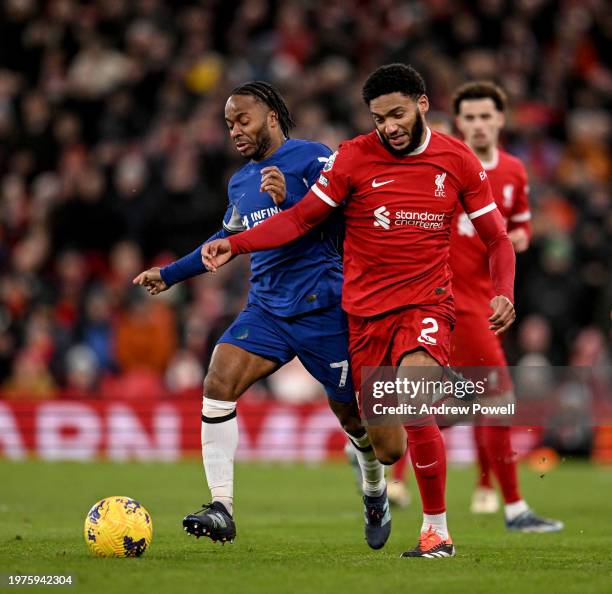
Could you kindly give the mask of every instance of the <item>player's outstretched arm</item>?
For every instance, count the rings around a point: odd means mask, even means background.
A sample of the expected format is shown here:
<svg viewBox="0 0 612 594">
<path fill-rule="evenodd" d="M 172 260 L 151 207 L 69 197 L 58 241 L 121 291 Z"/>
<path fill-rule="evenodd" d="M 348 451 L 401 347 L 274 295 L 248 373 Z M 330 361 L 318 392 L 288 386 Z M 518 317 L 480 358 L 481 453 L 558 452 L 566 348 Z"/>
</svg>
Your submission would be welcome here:
<svg viewBox="0 0 612 594">
<path fill-rule="evenodd" d="M 514 299 L 513 293 L 515 270 L 515 255 L 513 246 L 506 233 L 504 222 L 497 208 L 473 219 L 472 222 L 480 237 L 487 247 L 489 259 L 489 268 L 496 295 L 491 302 L 493 312 L 489 319 L 491 323 L 490 329 L 497 335 L 504 333 L 513 322 L 516 316 L 513 303 Z"/>
<path fill-rule="evenodd" d="M 208 271 L 201 261 L 201 254 L 202 244 L 192 252 L 162 268 L 156 267 L 151 268 L 142 272 L 133 279 L 133 284 L 144 286 L 150 295 L 156 295 L 168 289 L 173 285 Z M 209 238 L 207 242 L 223 237 L 227 235 L 227 231 L 222 229 Z"/>
<path fill-rule="evenodd" d="M 159 270 L 162 282 L 166 284 L 165 288 L 161 288 L 152 294 L 156 294 L 168 288 L 173 285 L 198 275 L 208 272 L 202 261 L 201 254 L 202 246 L 207 243 L 241 231 L 243 228 L 240 215 L 235 206 L 230 202 L 223 219 L 222 228 L 210 237 L 202 244 L 190 253 L 164 267 Z M 139 276 L 132 281 L 136 284 L 144 284 L 135 281 L 141 277 Z"/>
<path fill-rule="evenodd" d="M 203 265 L 211 271 L 215 271 L 232 257 L 239 254 L 276 248 L 291 242 L 307 233 L 313 228 L 325 220 L 333 210 L 333 207 L 324 202 L 310 190 L 298 204 L 278 214 L 257 225 L 249 231 L 242 232 L 225 239 L 221 239 L 205 244 L 202 248 L 201 254 Z"/>
</svg>

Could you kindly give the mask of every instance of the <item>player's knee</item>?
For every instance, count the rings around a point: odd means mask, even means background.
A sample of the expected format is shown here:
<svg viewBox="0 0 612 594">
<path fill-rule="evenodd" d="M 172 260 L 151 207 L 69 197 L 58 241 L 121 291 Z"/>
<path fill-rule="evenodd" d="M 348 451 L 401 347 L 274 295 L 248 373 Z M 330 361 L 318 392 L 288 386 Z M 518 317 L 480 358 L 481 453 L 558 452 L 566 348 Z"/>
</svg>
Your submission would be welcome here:
<svg viewBox="0 0 612 594">
<path fill-rule="evenodd" d="M 337 418 L 343 430 L 350 435 L 355 436 L 361 436 L 365 432 L 360 418 L 359 411 L 355 402 L 342 402 L 334 400 L 330 398 L 329 403 L 331 409 Z"/>
<path fill-rule="evenodd" d="M 393 431 L 391 427 L 386 430 L 369 430 L 368 433 L 377 459 L 384 465 L 391 465 L 398 461 L 405 454 L 407 443 L 404 430 L 398 431 Z"/>
<path fill-rule="evenodd" d="M 204 396 L 211 399 L 223 401 L 232 401 L 236 400 L 235 390 L 235 386 L 224 378 L 218 373 L 211 370 L 207 374 L 204 380 Z"/>
<path fill-rule="evenodd" d="M 344 431 L 350 435 L 363 434 L 363 427 L 361 421 L 358 417 L 352 416 L 348 416 L 339 420 Z"/>
<path fill-rule="evenodd" d="M 391 452 L 386 450 L 381 452 L 377 450 L 376 452 L 376 456 L 379 462 L 384 465 L 389 466 L 394 464 L 401 459 L 401 455 L 399 455 L 395 452 Z"/>
<path fill-rule="evenodd" d="M 381 464 L 386 465 L 392 465 L 401 459 L 405 452 L 405 446 L 403 447 L 399 444 L 395 445 L 390 444 L 382 446 L 374 446 L 375 455 Z"/>
</svg>

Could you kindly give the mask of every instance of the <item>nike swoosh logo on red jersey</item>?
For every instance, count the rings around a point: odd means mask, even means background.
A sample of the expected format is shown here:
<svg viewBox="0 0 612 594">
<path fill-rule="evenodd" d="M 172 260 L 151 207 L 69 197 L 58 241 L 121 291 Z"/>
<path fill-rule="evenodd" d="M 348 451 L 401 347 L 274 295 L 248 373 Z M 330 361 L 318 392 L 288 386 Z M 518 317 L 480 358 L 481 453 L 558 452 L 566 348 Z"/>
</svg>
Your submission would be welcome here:
<svg viewBox="0 0 612 594">
<path fill-rule="evenodd" d="M 382 182 L 376 182 L 375 178 L 372 182 L 372 187 L 375 188 L 394 182 L 396 180 L 390 180 Z"/>
</svg>

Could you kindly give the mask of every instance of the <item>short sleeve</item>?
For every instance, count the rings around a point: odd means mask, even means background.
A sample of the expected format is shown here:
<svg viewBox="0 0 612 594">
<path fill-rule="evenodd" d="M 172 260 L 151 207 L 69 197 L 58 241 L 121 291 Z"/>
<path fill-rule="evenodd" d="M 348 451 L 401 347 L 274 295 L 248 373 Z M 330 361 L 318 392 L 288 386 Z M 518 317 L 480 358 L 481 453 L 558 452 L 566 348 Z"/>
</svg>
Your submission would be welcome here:
<svg viewBox="0 0 612 594">
<path fill-rule="evenodd" d="M 228 184 L 228 205 L 223 218 L 222 226 L 223 236 L 225 237 L 229 234 L 233 234 L 245 230 L 245 227 L 243 223 L 242 218 L 238 209 L 232 198 L 234 196 L 235 192 L 234 176 L 233 175 Z"/>
<path fill-rule="evenodd" d="M 517 190 L 516 198 L 509 216 L 508 225 L 508 231 L 519 227 L 526 226 L 531 219 L 531 215 L 529 203 L 529 189 L 526 172 L 521 163 L 519 175 L 518 192 Z"/>
<path fill-rule="evenodd" d="M 468 150 L 463 155 L 463 166 L 462 177 L 463 185 L 460 197 L 461 202 L 470 220 L 477 218 L 497 208 L 488 179 L 486 172 L 479 161 L 473 153 Z"/>
<path fill-rule="evenodd" d="M 242 218 L 236 207 L 234 205 L 230 204 L 227 209 L 223 219 L 223 230 L 230 234 L 244 231 L 245 227 L 243 223 Z"/>
<path fill-rule="evenodd" d="M 311 188 L 314 194 L 329 206 L 336 207 L 341 205 L 347 197 L 350 191 L 351 184 L 350 182 L 351 152 L 350 145 L 343 145 L 341 144 L 338 151 L 334 152 L 328 159 L 316 181 Z"/>
<path fill-rule="evenodd" d="M 315 184 L 323 168 L 332 154 L 332 151 L 325 145 L 318 143 L 312 143 L 312 148 L 309 147 L 309 154 L 307 163 L 304 172 L 304 176 L 310 188 L 314 183 Z"/>
</svg>

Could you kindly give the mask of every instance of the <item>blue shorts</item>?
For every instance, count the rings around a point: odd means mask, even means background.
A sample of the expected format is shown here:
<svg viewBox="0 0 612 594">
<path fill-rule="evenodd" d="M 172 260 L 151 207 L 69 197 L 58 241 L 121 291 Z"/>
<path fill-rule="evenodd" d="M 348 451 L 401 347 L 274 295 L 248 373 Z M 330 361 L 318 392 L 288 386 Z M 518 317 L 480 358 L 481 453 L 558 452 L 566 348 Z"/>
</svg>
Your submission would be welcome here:
<svg viewBox="0 0 612 594">
<path fill-rule="evenodd" d="M 277 361 L 282 365 L 297 357 L 311 375 L 323 385 L 329 398 L 341 402 L 351 402 L 355 397 L 348 355 L 348 329 L 346 316 L 339 305 L 287 318 L 275 316 L 255 304 L 249 304 L 220 338 L 218 343 L 228 343 L 265 358 Z"/>
</svg>

